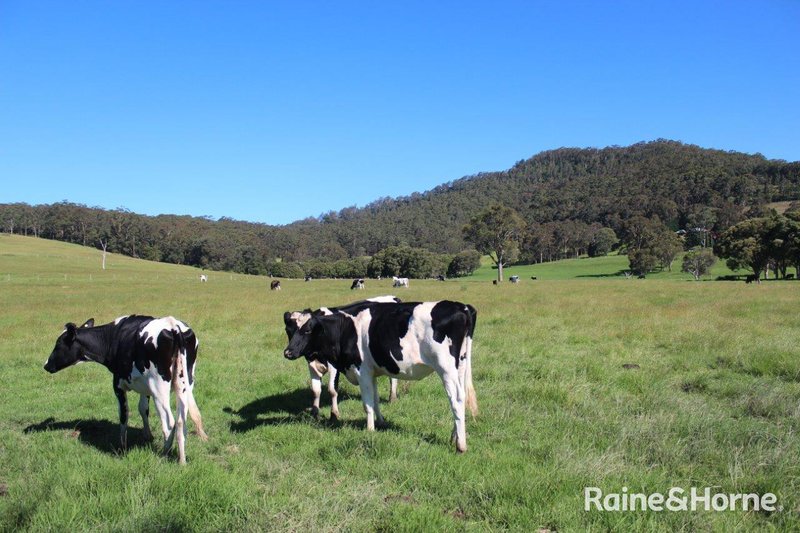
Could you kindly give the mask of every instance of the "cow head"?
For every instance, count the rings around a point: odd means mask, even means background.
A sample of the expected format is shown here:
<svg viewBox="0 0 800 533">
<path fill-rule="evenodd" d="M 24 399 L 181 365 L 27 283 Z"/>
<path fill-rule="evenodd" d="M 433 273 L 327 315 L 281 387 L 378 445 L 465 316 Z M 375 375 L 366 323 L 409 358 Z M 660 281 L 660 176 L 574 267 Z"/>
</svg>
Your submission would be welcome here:
<svg viewBox="0 0 800 533">
<path fill-rule="evenodd" d="M 284 356 L 290 360 L 294 360 L 302 356 L 311 357 L 319 352 L 320 347 L 319 342 L 324 334 L 322 327 L 318 320 L 319 317 L 303 313 L 287 313 L 284 314 L 284 320 L 286 327 L 286 332 L 289 339 L 289 343 L 284 351 Z"/>
<path fill-rule="evenodd" d="M 65 329 L 57 340 L 54 348 L 44 366 L 45 371 L 53 373 L 82 361 L 86 361 L 84 350 L 77 338 L 79 328 L 73 323 L 69 323 L 65 325 Z M 80 328 L 94 327 L 94 319 L 88 319 Z"/>
<path fill-rule="evenodd" d="M 288 359 L 293 360 L 303 355 L 310 357 L 316 357 L 335 364 L 339 363 L 346 366 L 360 361 L 357 346 L 356 332 L 351 318 L 343 313 L 335 313 L 328 315 L 314 314 L 294 333 L 283 355 Z"/>
<path fill-rule="evenodd" d="M 285 326 L 285 331 L 287 335 L 287 339 L 290 341 L 298 329 L 310 319 L 312 315 L 311 309 L 306 309 L 302 311 L 289 311 L 285 312 L 283 317 Z"/>
</svg>

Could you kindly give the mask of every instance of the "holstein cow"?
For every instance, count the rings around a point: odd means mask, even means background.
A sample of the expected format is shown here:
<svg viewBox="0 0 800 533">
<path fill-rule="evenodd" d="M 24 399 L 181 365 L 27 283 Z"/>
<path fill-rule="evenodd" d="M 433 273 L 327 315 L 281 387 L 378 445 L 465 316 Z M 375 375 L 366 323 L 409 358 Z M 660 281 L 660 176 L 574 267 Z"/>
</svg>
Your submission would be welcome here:
<svg viewBox="0 0 800 533">
<path fill-rule="evenodd" d="M 272 280 L 270 284 L 270 290 L 281 290 L 281 286 L 280 281 L 276 280 Z"/>
<path fill-rule="evenodd" d="M 201 275 L 199 276 L 200 282 L 207 282 L 208 280 L 207 275 Z"/>
<path fill-rule="evenodd" d="M 352 290 L 357 289 L 362 290 L 360 289 L 365 289 L 365 286 L 364 279 L 358 278 L 360 279 L 354 279 L 351 285 L 350 289 Z"/>
<path fill-rule="evenodd" d="M 401 278 L 393 276 L 393 287 L 404 287 L 408 288 L 409 286 L 409 282 L 408 278 Z"/>
<path fill-rule="evenodd" d="M 339 419 L 338 400 L 338 384 L 340 374 L 336 367 L 311 353 L 303 353 L 303 357 L 307 358 L 313 396 L 312 409 L 312 414 L 316 419 L 319 414 L 320 401 L 322 386 L 321 380 L 324 374 L 329 373 L 328 389 L 331 397 L 331 419 Z M 391 302 L 400 303 L 399 299 L 392 296 L 379 296 L 338 308 L 328 308 L 324 307 L 316 311 L 309 310 L 289 312 L 284 313 L 285 332 L 290 341 L 297 330 L 314 315 L 332 315 L 335 311 L 342 310 L 352 313 L 372 303 Z M 358 378 L 359 370 L 357 366 L 351 366 L 344 371 L 345 376 L 353 385 L 358 385 Z M 389 402 L 397 399 L 397 380 L 390 377 L 390 391 Z"/>
<path fill-rule="evenodd" d="M 459 452 L 467 451 L 465 405 L 475 415 L 477 411 L 477 403 L 472 383 L 471 358 L 472 341 L 476 320 L 476 310 L 472 306 L 452 301 L 418 303 L 384 303 L 372 304 L 350 312 L 339 310 L 327 316 L 313 315 L 293 335 L 284 353 L 286 358 L 295 359 L 301 355 L 311 353 L 330 362 L 340 371 L 353 366 L 360 366 L 359 383 L 369 431 L 374 431 L 376 417 L 378 424 L 383 424 L 376 389 L 376 377 L 382 375 L 408 380 L 419 380 L 435 371 L 439 374 L 449 398 L 454 419 L 453 439 Z"/>
<path fill-rule="evenodd" d="M 87 361 L 95 361 L 107 367 L 113 374 L 113 388 L 119 404 L 120 438 L 122 449 L 127 448 L 127 434 L 128 414 L 127 391 L 140 393 L 139 410 L 142 417 L 145 439 L 152 439 L 149 423 L 149 400 L 151 396 L 161 422 L 165 443 L 163 452 L 168 453 L 177 434 L 179 462 L 185 463 L 186 414 L 191 417 L 202 440 L 207 440 L 200 413 L 193 396 L 195 365 L 199 343 L 193 331 L 184 323 L 170 316 L 162 318 L 132 315 L 118 318 L 112 323 L 95 327 L 91 318 L 79 328 L 71 322 L 66 325 L 44 367 L 48 372 L 53 373 L 70 366 Z M 173 417 L 170 405 L 170 387 L 175 391 L 177 399 L 176 417 Z"/>
</svg>

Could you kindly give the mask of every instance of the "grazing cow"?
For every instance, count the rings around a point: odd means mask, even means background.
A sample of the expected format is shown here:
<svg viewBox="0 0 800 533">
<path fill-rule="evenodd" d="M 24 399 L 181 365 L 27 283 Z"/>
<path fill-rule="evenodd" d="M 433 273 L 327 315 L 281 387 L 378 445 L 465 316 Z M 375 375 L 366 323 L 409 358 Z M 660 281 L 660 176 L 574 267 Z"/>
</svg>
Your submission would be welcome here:
<svg viewBox="0 0 800 533">
<path fill-rule="evenodd" d="M 317 418 L 319 414 L 320 399 L 322 387 L 321 379 L 325 373 L 329 373 L 328 389 L 331 396 L 331 419 L 339 419 L 338 400 L 338 382 L 340 373 L 332 364 L 318 358 L 313 353 L 301 354 L 307 358 L 313 396 L 312 409 L 312 417 Z M 349 312 L 354 312 L 370 303 L 391 302 L 400 303 L 399 299 L 392 296 L 379 296 L 337 308 L 322 308 L 316 311 L 309 310 L 289 312 L 284 313 L 285 331 L 290 342 L 295 332 L 314 315 L 330 315 L 339 310 L 345 310 Z M 358 367 L 350 367 L 345 372 L 346 377 L 353 385 L 358 385 Z M 395 401 L 397 397 L 397 380 L 390 377 L 390 391 L 389 402 Z"/>
<path fill-rule="evenodd" d="M 472 306 L 451 301 L 416 303 L 381 303 L 368 305 L 350 312 L 339 310 L 329 315 L 313 315 L 292 336 L 284 354 L 289 359 L 295 359 L 304 354 L 313 353 L 331 363 L 340 371 L 352 366 L 360 366 L 359 383 L 369 431 L 374 431 L 376 418 L 379 425 L 383 423 L 376 390 L 376 376 L 385 375 L 406 380 L 419 380 L 435 371 L 439 374 L 449 398 L 454 419 L 453 437 L 458 452 L 467 451 L 465 406 L 475 415 L 478 409 L 472 382 L 472 344 L 477 312 Z"/>
<path fill-rule="evenodd" d="M 311 281 L 312 279 L 312 277 L 310 276 L 305 276 L 304 281 L 307 282 Z"/>
<path fill-rule="evenodd" d="M 436 279 L 438 280 L 436 281 L 443 281 L 441 282 L 445 281 L 445 277 L 442 275 L 438 275 Z"/>
<path fill-rule="evenodd" d="M 408 288 L 409 286 L 409 282 L 408 278 L 401 278 L 393 276 L 393 287 L 403 287 Z"/>
<path fill-rule="evenodd" d="M 95 361 L 107 367 L 113 373 L 113 387 L 119 406 L 121 448 L 126 449 L 128 414 L 127 391 L 140 393 L 139 410 L 142 417 L 145 439 L 152 439 L 149 423 L 149 400 L 151 396 L 160 420 L 165 441 L 164 454 L 169 451 L 177 434 L 179 462 L 185 463 L 186 414 L 191 417 L 201 438 L 207 440 L 200 413 L 193 396 L 195 366 L 198 344 L 195 334 L 186 324 L 170 316 L 162 318 L 132 315 L 118 318 L 114 322 L 95 327 L 91 318 L 79 328 L 71 322 L 66 325 L 44 367 L 50 374 L 84 361 Z M 176 392 L 176 415 L 174 419 L 170 406 L 170 388 Z"/>
<path fill-rule="evenodd" d="M 494 285 L 498 285 L 498 280 L 493 280 L 492 283 Z"/>
<path fill-rule="evenodd" d="M 279 280 L 272 280 L 270 284 L 270 290 L 281 290 L 281 284 Z"/>
<path fill-rule="evenodd" d="M 360 279 L 354 279 L 351 285 L 350 289 L 352 290 L 357 289 L 362 290 L 360 289 L 365 289 L 365 286 L 364 279 L 358 278 Z"/>
<path fill-rule="evenodd" d="M 795 279 L 795 274 L 789 273 L 790 274 L 786 274 L 784 279 L 787 280 L 791 280 Z"/>
<path fill-rule="evenodd" d="M 200 282 L 207 282 L 208 280 L 207 275 L 203 275 L 205 274 L 199 276 Z"/>
<path fill-rule="evenodd" d="M 520 279 L 518 275 L 512 275 L 514 276 L 510 276 L 509 281 L 512 283 L 518 283 Z"/>
<path fill-rule="evenodd" d="M 751 274 L 746 276 L 745 281 L 746 284 L 749 284 L 753 282 L 758 282 L 758 276 L 754 274 Z"/>
<path fill-rule="evenodd" d="M 537 276 L 531 276 L 530 280 L 531 279 L 532 280 L 536 280 L 538 279 Z"/>
<path fill-rule="evenodd" d="M 642 273 L 637 276 L 637 279 L 646 279 L 646 274 Z"/>
</svg>

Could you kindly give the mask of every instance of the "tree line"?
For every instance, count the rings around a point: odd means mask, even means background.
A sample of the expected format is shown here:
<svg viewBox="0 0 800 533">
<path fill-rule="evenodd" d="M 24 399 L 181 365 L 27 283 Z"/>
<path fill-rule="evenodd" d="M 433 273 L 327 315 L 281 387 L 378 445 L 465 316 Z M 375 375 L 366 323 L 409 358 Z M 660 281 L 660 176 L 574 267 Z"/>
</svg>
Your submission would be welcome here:
<svg viewBox="0 0 800 533">
<path fill-rule="evenodd" d="M 712 238 L 739 222 L 757 215 L 768 202 L 800 199 L 800 164 L 767 159 L 762 156 L 705 149 L 672 141 L 661 141 L 593 150 L 565 148 L 543 152 L 502 172 L 483 173 L 444 184 L 430 191 L 399 198 L 381 198 L 362 208 L 350 207 L 278 226 L 233 220 L 171 215 L 149 216 L 135 214 L 125 209 L 106 210 L 69 202 L 32 206 L 20 203 L 0 204 L 0 226 L 3 231 L 71 242 L 145 259 L 253 274 L 288 272 L 318 273 L 319 277 L 355 277 L 354 272 L 390 272 L 394 266 L 369 269 L 369 259 L 388 249 L 423 250 L 440 257 L 434 261 L 420 252 L 402 266 L 424 272 L 447 272 L 456 256 L 474 246 L 462 229 L 476 215 L 494 203 L 514 209 L 524 224 L 523 238 L 505 261 L 541 262 L 583 255 L 601 255 L 614 247 L 628 246 L 626 239 L 643 219 L 655 221 L 672 231 L 685 230 L 682 240 L 696 240 L 698 246 L 713 246 Z M 666 261 L 647 249 L 639 253 L 643 267 Z"/>
</svg>

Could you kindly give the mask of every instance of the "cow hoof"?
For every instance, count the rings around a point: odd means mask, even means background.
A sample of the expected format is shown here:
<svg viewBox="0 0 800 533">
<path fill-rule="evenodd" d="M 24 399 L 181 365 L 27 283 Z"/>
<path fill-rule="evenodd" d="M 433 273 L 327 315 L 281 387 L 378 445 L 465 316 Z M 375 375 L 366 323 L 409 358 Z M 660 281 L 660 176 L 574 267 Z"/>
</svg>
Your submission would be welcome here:
<svg viewBox="0 0 800 533">
<path fill-rule="evenodd" d="M 339 420 L 339 415 L 338 413 L 334 413 L 332 412 L 330 416 L 330 421 L 333 422 L 338 422 Z"/>
<path fill-rule="evenodd" d="M 319 418 L 319 408 L 317 407 L 312 407 L 311 411 L 311 415 L 315 420 Z"/>
</svg>

